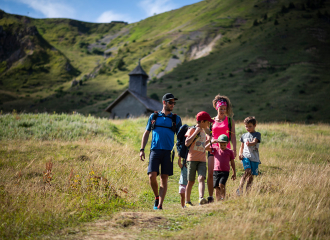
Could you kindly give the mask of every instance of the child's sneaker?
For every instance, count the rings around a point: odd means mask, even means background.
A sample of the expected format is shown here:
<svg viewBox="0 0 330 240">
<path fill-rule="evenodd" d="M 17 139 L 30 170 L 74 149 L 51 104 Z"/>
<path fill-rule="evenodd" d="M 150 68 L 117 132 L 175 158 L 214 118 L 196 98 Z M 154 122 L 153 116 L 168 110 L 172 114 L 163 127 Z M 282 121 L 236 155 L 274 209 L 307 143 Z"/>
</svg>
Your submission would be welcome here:
<svg viewBox="0 0 330 240">
<path fill-rule="evenodd" d="M 241 194 L 238 188 L 236 191 L 237 196 L 240 196 Z"/>
<path fill-rule="evenodd" d="M 214 202 L 214 198 L 211 196 L 209 196 L 207 200 L 209 204 L 210 203 L 213 203 Z"/>
<path fill-rule="evenodd" d="M 204 198 L 200 198 L 199 201 L 199 205 L 204 205 L 205 204 L 209 202 Z"/>
<path fill-rule="evenodd" d="M 186 202 L 185 207 L 186 208 L 192 207 L 194 205 L 190 202 Z"/>
<path fill-rule="evenodd" d="M 159 200 L 159 198 L 156 198 L 154 204 L 153 208 L 154 210 L 158 210 Z"/>
</svg>

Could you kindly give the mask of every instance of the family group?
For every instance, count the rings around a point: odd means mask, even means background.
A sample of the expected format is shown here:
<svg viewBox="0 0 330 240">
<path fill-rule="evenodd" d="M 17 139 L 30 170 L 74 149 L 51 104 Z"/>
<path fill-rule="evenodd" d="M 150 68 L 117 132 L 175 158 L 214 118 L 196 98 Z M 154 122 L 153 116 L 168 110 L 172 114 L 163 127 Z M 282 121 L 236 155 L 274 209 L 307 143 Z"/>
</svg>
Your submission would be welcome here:
<svg viewBox="0 0 330 240">
<path fill-rule="evenodd" d="M 217 112 L 217 116 L 213 118 L 205 111 L 199 112 L 196 116 L 196 125 L 191 127 L 182 124 L 181 118 L 172 112 L 178 98 L 175 98 L 173 94 L 167 92 L 162 99 L 163 107 L 162 111 L 151 114 L 148 120 L 147 126 L 142 138 L 140 153 L 140 160 L 145 161 L 145 148 L 151 131 L 152 133 L 152 139 L 151 143 L 148 170 L 149 182 L 155 196 L 153 209 L 158 210 L 163 209 L 163 203 L 166 195 L 169 176 L 173 175 L 174 148 L 174 135 L 177 134 L 177 147 L 179 155 L 178 164 L 181 169 L 179 184 L 179 193 L 181 196 L 181 206 L 184 208 L 193 206 L 190 198 L 192 189 L 196 179 L 196 171 L 198 175 L 199 206 L 201 205 L 214 202 L 213 193 L 215 188 L 216 201 L 224 200 L 226 195 L 226 183 L 229 177 L 230 169 L 230 165 L 233 171 L 231 178 L 232 180 L 236 179 L 235 159 L 237 155 L 236 150 L 236 144 L 235 123 L 233 118 L 233 112 L 231 102 L 227 96 L 217 95 L 212 102 L 213 106 Z M 243 187 L 246 181 L 246 191 L 250 190 L 253 180 L 253 176 L 258 175 L 258 167 L 260 163 L 258 150 L 261 139 L 261 134 L 256 131 L 256 119 L 252 116 L 245 118 L 244 122 L 246 131 L 240 138 L 239 158 L 243 165 L 245 171 L 241 179 L 236 194 L 239 196 L 243 194 Z M 209 196 L 204 199 L 205 186 L 205 182 L 206 176 Z M 160 175 L 160 182 L 158 188 L 157 176 Z M 161 166 L 161 172 L 158 170 Z"/>
</svg>

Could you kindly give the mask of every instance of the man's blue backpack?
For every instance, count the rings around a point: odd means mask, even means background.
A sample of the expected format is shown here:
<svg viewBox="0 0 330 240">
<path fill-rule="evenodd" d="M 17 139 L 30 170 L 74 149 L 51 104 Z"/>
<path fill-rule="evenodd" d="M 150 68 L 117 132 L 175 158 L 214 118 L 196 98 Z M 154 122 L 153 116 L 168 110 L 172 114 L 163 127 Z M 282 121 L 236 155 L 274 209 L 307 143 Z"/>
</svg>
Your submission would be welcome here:
<svg viewBox="0 0 330 240">
<path fill-rule="evenodd" d="M 189 150 L 190 147 L 193 143 L 198 137 L 200 134 L 200 133 L 198 134 L 190 146 L 187 147 L 185 144 L 186 136 L 185 138 L 186 132 L 187 132 L 189 128 L 196 128 L 194 127 L 190 127 L 186 124 L 185 124 L 181 126 L 177 134 L 177 140 L 176 145 L 178 153 L 178 156 L 186 160 Z"/>
</svg>

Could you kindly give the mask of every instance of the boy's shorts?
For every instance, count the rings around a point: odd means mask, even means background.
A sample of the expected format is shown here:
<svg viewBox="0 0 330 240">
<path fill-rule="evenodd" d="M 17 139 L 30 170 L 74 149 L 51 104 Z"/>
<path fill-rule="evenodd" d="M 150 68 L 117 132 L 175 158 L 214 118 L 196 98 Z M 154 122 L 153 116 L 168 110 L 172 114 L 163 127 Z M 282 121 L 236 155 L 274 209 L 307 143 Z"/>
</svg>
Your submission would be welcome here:
<svg viewBox="0 0 330 240">
<path fill-rule="evenodd" d="M 258 173 L 258 166 L 259 164 L 260 163 L 251 161 L 247 158 L 243 158 L 242 161 L 244 169 L 245 170 L 249 168 L 251 169 L 252 175 L 256 175 L 257 177 Z"/>
<path fill-rule="evenodd" d="M 213 182 L 214 188 L 219 187 L 220 182 L 221 184 L 226 185 L 227 179 L 228 181 L 229 173 L 228 171 L 214 171 L 213 174 Z"/>
<path fill-rule="evenodd" d="M 187 161 L 187 177 L 188 181 L 195 181 L 196 175 L 196 171 L 198 172 L 198 176 L 204 176 L 202 177 L 206 178 L 206 162 L 194 161 Z"/>
<path fill-rule="evenodd" d="M 171 150 L 156 149 L 152 149 L 150 153 L 149 159 L 148 172 L 147 171 L 148 175 L 152 172 L 157 172 L 157 175 L 159 175 L 159 165 L 161 165 L 161 174 L 165 174 L 169 176 L 172 176 L 173 174 L 173 163 L 171 160 Z"/>
<path fill-rule="evenodd" d="M 180 184 L 179 187 L 179 194 L 182 194 L 186 192 L 186 185 Z"/>
</svg>

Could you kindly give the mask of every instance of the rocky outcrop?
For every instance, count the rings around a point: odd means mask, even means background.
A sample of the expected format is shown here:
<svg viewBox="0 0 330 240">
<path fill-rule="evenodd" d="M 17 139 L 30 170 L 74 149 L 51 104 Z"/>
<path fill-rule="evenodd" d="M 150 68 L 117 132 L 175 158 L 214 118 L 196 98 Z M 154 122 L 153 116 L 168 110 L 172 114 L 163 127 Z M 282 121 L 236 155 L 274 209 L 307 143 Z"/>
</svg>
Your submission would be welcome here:
<svg viewBox="0 0 330 240">
<path fill-rule="evenodd" d="M 1 74 L 11 68 L 16 62 L 20 61 L 21 64 L 26 61 L 31 61 L 30 55 L 32 55 L 33 61 L 27 65 L 31 66 L 34 65 L 47 64 L 47 63 L 51 57 L 47 51 L 47 49 L 51 49 L 53 51 L 59 51 L 53 47 L 40 35 L 36 26 L 19 23 L 14 23 L 8 25 L 0 26 L 0 63 L 5 62 L 6 69 L 2 70 Z M 70 63 L 70 61 L 63 56 L 66 60 L 64 67 L 67 72 L 73 73 L 76 71 Z M 30 69 L 24 69 L 27 70 L 32 71 L 32 69 L 28 67 Z M 30 58 L 30 60 L 26 59 Z"/>
<path fill-rule="evenodd" d="M 222 36 L 223 35 L 219 34 L 213 39 L 205 39 L 196 44 L 191 46 L 190 51 L 190 60 L 196 59 L 207 56 L 212 50 L 215 44 Z"/>
</svg>

